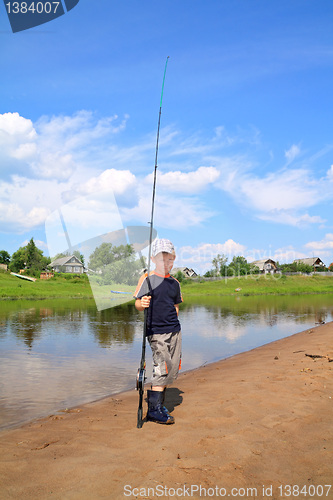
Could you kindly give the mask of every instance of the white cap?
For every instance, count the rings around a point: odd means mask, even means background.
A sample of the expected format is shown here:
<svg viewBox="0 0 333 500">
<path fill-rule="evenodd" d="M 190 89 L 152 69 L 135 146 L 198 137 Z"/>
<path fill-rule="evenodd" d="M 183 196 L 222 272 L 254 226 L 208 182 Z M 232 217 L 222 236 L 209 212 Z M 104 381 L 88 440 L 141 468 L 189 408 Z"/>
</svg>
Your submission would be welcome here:
<svg viewBox="0 0 333 500">
<path fill-rule="evenodd" d="M 154 257 L 158 254 L 162 252 L 163 252 L 176 255 L 175 254 L 175 250 L 174 246 L 171 242 L 170 240 L 164 239 L 155 239 L 153 243 L 152 244 L 152 257 Z"/>
</svg>

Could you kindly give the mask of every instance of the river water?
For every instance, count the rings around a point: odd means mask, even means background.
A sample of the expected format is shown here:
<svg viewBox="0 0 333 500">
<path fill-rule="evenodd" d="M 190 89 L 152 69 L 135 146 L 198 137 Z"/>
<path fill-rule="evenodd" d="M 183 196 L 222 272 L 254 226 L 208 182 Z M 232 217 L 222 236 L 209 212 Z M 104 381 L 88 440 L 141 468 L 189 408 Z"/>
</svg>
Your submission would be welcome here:
<svg viewBox="0 0 333 500">
<path fill-rule="evenodd" d="M 143 314 L 136 311 L 132 303 L 98 312 L 93 300 L 67 301 L 55 300 L 45 301 L 1 301 L 0 306 L 0 429 L 12 427 L 39 417 L 45 416 L 134 387 L 141 354 Z M 231 297 L 208 297 L 186 300 L 181 307 L 180 313 L 183 335 L 183 349 L 182 370 L 186 371 L 214 361 L 219 360 L 293 334 L 314 326 L 318 323 L 332 321 L 333 311 L 333 295 L 305 295 L 299 296 Z M 148 381 L 151 374 L 151 352 L 147 345 L 147 371 Z"/>
</svg>

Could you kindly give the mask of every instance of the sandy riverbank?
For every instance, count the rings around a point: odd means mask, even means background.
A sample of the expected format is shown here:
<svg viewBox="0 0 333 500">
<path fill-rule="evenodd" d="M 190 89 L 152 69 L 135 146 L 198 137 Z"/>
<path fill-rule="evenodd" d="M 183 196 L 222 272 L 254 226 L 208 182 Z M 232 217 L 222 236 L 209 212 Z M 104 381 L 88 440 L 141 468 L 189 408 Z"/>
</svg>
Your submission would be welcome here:
<svg viewBox="0 0 333 500">
<path fill-rule="evenodd" d="M 196 498 L 209 498 L 220 498 L 225 494 L 237 498 L 333 498 L 333 424 L 333 363 L 326 357 L 312 359 L 304 354 L 333 357 L 333 323 L 329 323 L 181 375 L 174 387 L 169 389 L 166 403 L 176 420 L 176 424 L 170 427 L 146 422 L 141 430 L 136 428 L 137 392 L 132 391 L 37 421 L 13 430 L 3 431 L 0 435 L 0 499 L 76 499 L 161 498 Z M 290 496 L 287 485 L 298 485 L 306 494 Z"/>
</svg>

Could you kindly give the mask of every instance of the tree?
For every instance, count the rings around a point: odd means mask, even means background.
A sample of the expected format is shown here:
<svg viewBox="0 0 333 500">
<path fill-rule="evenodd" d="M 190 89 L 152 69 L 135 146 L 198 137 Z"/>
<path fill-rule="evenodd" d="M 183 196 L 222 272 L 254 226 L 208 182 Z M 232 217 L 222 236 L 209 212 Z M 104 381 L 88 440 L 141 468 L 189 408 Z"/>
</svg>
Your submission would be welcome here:
<svg viewBox="0 0 333 500">
<path fill-rule="evenodd" d="M 212 261 L 215 273 L 215 276 L 222 275 L 222 276 L 226 274 L 226 268 L 227 268 L 226 264 L 228 260 L 228 259 L 223 253 L 222 255 L 218 254 Z"/>
<path fill-rule="evenodd" d="M 101 270 L 106 266 L 116 261 L 122 260 L 127 258 L 134 254 L 134 250 L 131 245 L 123 245 L 115 246 L 110 243 L 103 243 L 98 247 L 96 248 L 89 258 L 89 265 L 88 267 L 92 270 L 97 271 Z"/>
<path fill-rule="evenodd" d="M 8 265 L 10 262 L 10 255 L 7 251 L 3 250 L 1 250 L 0 253 L 0 263 L 3 264 Z"/>
<path fill-rule="evenodd" d="M 282 271 L 282 272 L 286 273 L 295 273 L 299 272 L 300 273 L 309 274 L 313 272 L 314 270 L 312 266 L 310 265 L 299 262 L 295 262 L 287 264 L 282 264 L 280 267 Z"/>
<path fill-rule="evenodd" d="M 300 272 L 305 274 L 309 274 L 313 272 L 314 272 L 314 268 L 310 265 L 302 263 L 297 263 L 297 272 Z"/>
<path fill-rule="evenodd" d="M 40 252 L 43 253 L 38 250 L 34 242 L 33 238 L 31 238 L 27 246 L 26 247 L 26 254 L 27 258 L 26 265 L 28 269 L 30 269 L 34 268 L 39 265 L 38 264 L 40 259 Z"/>
<path fill-rule="evenodd" d="M 141 264 L 133 255 L 121 260 L 117 260 L 110 264 L 105 267 L 102 274 L 102 281 L 105 285 L 114 283 L 117 284 L 136 285 L 138 281 L 140 275 L 141 269 Z"/>
<path fill-rule="evenodd" d="M 252 264 L 248 264 L 250 265 L 250 273 L 254 275 L 260 274 L 260 270 L 258 266 Z"/>
<path fill-rule="evenodd" d="M 82 254 L 77 250 L 78 251 L 74 251 L 73 254 L 74 255 L 80 260 L 83 265 L 84 266 L 85 266 L 84 255 Z"/>
<path fill-rule="evenodd" d="M 42 250 L 36 247 L 34 240 L 31 238 L 28 244 L 24 247 L 20 247 L 12 256 L 10 266 L 10 270 L 14 272 L 18 272 L 22 269 L 26 269 L 26 273 L 32 275 L 38 275 L 41 271 L 45 269 L 50 262 L 50 258 L 44 256 Z"/>
<path fill-rule="evenodd" d="M 230 270 L 231 270 L 233 275 L 241 276 L 249 274 L 251 271 L 251 266 L 244 257 L 240 256 L 234 256 L 229 266 L 228 272 Z"/>
<path fill-rule="evenodd" d="M 141 260 L 136 260 L 135 255 L 135 251 L 131 245 L 123 245 L 115 246 L 110 243 L 103 243 L 98 247 L 96 248 L 89 258 L 89 269 L 101 274 L 100 278 L 97 278 L 101 284 L 108 284 L 115 283 L 120 284 L 135 285 L 139 277 L 142 268 L 142 264 Z"/>
<path fill-rule="evenodd" d="M 204 277 L 208 278 L 213 277 L 213 270 L 209 270 L 205 272 Z"/>
<path fill-rule="evenodd" d="M 183 271 L 178 270 L 176 274 L 174 276 L 181 284 L 184 281 L 185 277 L 184 273 L 181 272 Z"/>
<path fill-rule="evenodd" d="M 9 265 L 10 270 L 17 273 L 18 272 L 26 267 L 26 250 L 24 247 L 20 247 L 17 251 L 13 253 L 10 264 L 10 267 Z"/>
<path fill-rule="evenodd" d="M 328 268 L 330 272 L 333 272 L 333 263 L 331 263 Z"/>
</svg>

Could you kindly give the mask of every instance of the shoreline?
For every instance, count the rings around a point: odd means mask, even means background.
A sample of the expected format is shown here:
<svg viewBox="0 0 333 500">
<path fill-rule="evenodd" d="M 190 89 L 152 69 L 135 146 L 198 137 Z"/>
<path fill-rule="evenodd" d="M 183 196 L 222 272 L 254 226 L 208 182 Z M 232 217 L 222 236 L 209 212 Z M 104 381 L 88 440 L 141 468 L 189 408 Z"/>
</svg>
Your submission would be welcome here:
<svg viewBox="0 0 333 500">
<path fill-rule="evenodd" d="M 194 298 L 200 298 L 208 296 L 211 297 L 250 297 L 281 296 L 285 296 L 322 295 L 329 295 L 333 293 L 332 291 L 327 291 L 313 291 L 309 292 L 305 291 L 297 292 L 292 292 L 287 291 L 279 293 L 275 292 L 262 292 L 254 293 L 256 292 L 234 293 L 212 293 L 198 294 L 200 293 L 187 294 L 186 297 L 191 299 Z M 56 300 L 64 300 L 63 296 L 59 295 L 53 296 L 36 296 L 4 297 L 0 297 L 0 301 L 21 301 L 25 300 L 29 301 Z M 67 296 L 65 299 L 68 300 L 90 300 L 95 302 L 94 296 Z M 107 300 L 110 298 L 107 296 L 101 298 Z M 129 303 L 132 299 L 128 301 Z"/>
<path fill-rule="evenodd" d="M 332 484 L 333 466 L 331 462 L 333 434 L 331 420 L 333 399 L 332 364 L 327 358 L 309 358 L 305 354 L 333 357 L 333 321 L 304 331 L 181 374 L 173 386 L 167 390 L 166 405 L 177 421 L 174 426 L 166 426 L 145 422 L 142 429 L 136 429 L 136 417 L 138 394 L 136 390 L 130 390 L 13 428 L 1 430 L 0 487 L 1 498 L 43 499 L 47 498 L 66 499 L 124 498 L 124 486 L 129 485 L 139 493 L 159 485 L 170 488 L 182 488 L 185 484 L 213 488 L 257 488 L 257 498 L 281 498 L 279 487 L 286 484 L 312 486 Z M 263 486 L 271 487 L 275 496 L 263 496 Z M 333 498 L 333 487 L 326 498 Z M 152 490 L 149 495 L 138 497 L 153 498 Z M 183 496 L 168 495 L 178 499 Z"/>
<path fill-rule="evenodd" d="M 291 295 L 326 294 L 332 293 L 333 276 L 322 276 L 320 272 L 313 275 L 293 275 L 289 276 L 281 275 L 277 277 L 269 275 L 254 275 L 229 277 L 226 281 L 223 277 L 219 279 L 199 281 L 185 279 L 182 283 L 182 292 L 185 297 L 194 298 L 208 295 L 222 297 L 240 296 L 244 297 L 251 296 Z M 22 279 L 18 286 L 16 277 L 0 274 L 2 293 L 0 300 L 42 300 L 47 299 L 54 300 L 66 298 L 71 299 L 94 299 L 89 280 L 85 275 L 76 282 L 77 276 L 70 280 L 60 276 L 54 281 L 40 280 L 32 284 Z M 106 299 L 110 299 L 107 285 L 107 290 Z"/>
</svg>

